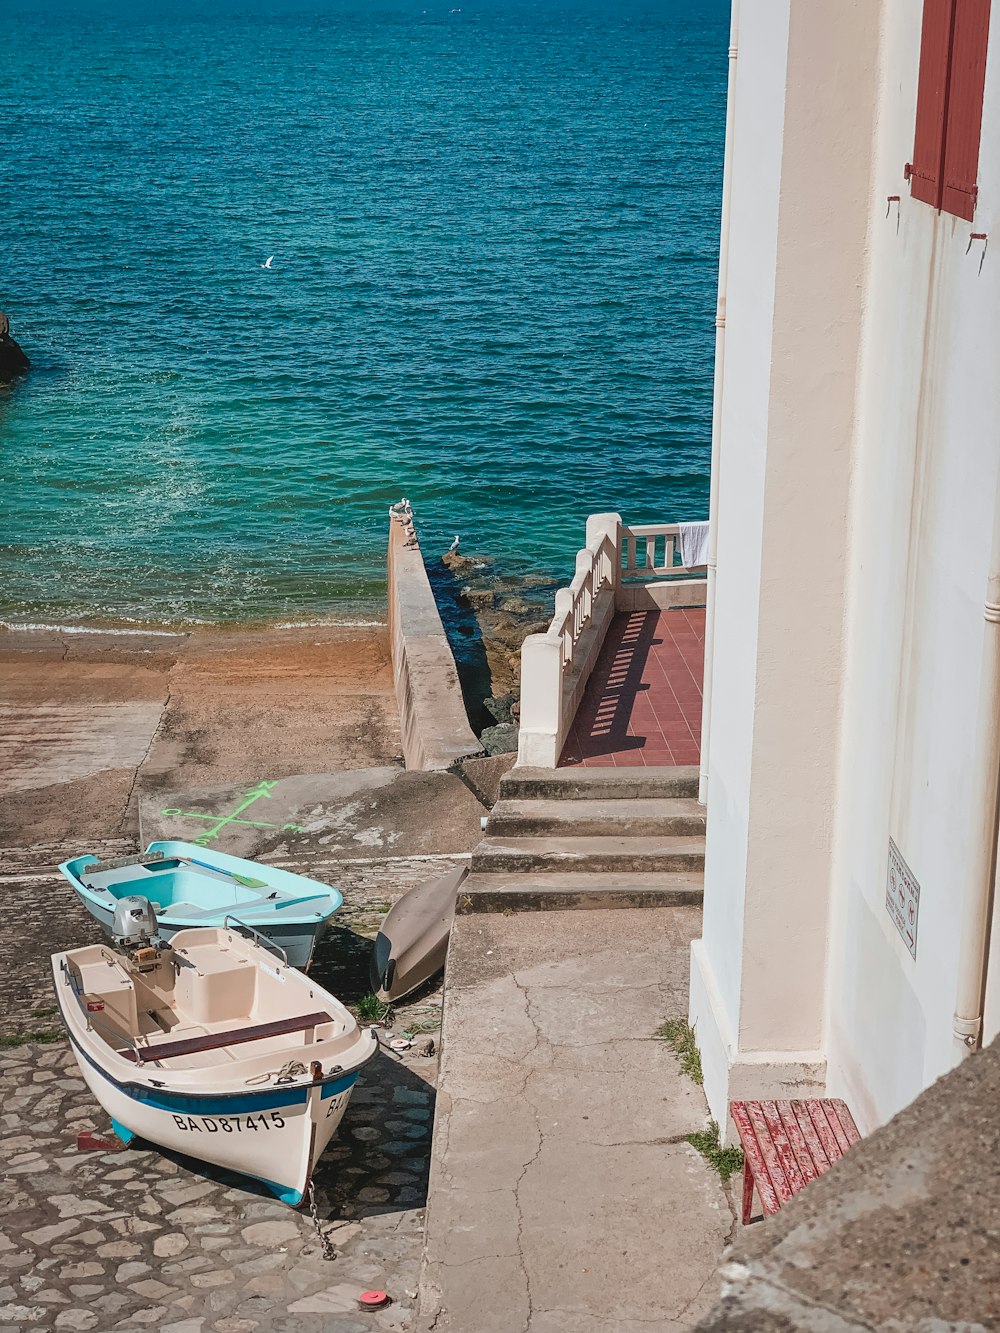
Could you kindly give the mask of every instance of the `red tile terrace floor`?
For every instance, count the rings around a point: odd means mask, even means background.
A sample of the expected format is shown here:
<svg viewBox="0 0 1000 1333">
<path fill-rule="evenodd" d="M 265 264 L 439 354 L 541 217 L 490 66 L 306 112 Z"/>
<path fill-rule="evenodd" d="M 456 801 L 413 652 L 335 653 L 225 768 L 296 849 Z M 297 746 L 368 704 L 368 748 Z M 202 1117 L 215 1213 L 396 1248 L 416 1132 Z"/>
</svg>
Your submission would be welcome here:
<svg viewBox="0 0 1000 1333">
<path fill-rule="evenodd" d="M 699 763 L 705 626 L 705 608 L 674 608 L 660 612 L 641 612 L 617 615 L 612 623 L 565 746 L 561 764 L 593 766 L 694 765 Z"/>
</svg>

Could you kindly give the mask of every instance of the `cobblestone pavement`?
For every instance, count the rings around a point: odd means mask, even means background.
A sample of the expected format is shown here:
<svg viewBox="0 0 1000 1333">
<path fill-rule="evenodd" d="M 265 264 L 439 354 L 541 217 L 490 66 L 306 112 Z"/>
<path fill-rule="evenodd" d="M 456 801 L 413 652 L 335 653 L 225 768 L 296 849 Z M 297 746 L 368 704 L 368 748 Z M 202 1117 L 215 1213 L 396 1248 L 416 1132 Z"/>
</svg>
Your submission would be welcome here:
<svg viewBox="0 0 1000 1333">
<path fill-rule="evenodd" d="M 78 1131 L 109 1129 L 108 1118 L 89 1094 L 65 1040 L 0 1047 L 0 1120 L 5 1170 L 0 1190 L 0 1333 L 39 1328 L 66 1330 L 162 1329 L 166 1333 L 359 1333 L 367 1329 L 410 1329 L 421 1258 L 437 1058 L 420 1053 L 438 1039 L 441 995 L 432 989 L 398 1009 L 393 1031 L 414 1034 L 414 1046 L 400 1058 L 383 1051 L 363 1072 L 338 1133 L 320 1163 L 315 1179 L 318 1217 L 337 1254 L 326 1261 L 309 1213 L 292 1212 L 245 1178 L 143 1146 L 112 1154 L 81 1153 L 75 1145 Z M 98 936 L 52 869 L 55 847 L 0 861 L 0 940 L 14 968 L 0 983 L 5 1033 L 27 1034 L 53 1025 L 48 953 Z M 411 884 L 454 863 L 441 860 L 375 861 L 337 867 L 346 902 L 316 959 L 313 975 L 349 1004 L 367 992 L 369 942 L 388 906 Z M 388 1291 L 394 1303 L 380 1312 L 361 1313 L 357 1295 L 372 1288 Z"/>
</svg>

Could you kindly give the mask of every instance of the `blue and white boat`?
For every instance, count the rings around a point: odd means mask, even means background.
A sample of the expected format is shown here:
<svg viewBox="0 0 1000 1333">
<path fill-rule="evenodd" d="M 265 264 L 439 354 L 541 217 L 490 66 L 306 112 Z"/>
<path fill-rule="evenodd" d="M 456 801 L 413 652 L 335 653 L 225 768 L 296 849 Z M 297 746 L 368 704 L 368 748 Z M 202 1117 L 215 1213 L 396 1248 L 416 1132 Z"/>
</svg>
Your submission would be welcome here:
<svg viewBox="0 0 1000 1333">
<path fill-rule="evenodd" d="M 306 1197 L 314 1167 L 341 1120 L 362 1067 L 377 1053 L 377 1041 L 332 994 L 236 929 L 200 929 L 177 933 L 171 945 L 161 945 L 148 901 L 137 897 L 119 902 L 114 933 L 117 949 L 99 943 L 52 956 L 57 1004 L 85 1082 L 110 1117 L 123 1144 L 137 1138 L 261 1180 L 288 1205 L 297 1206 Z"/>
<path fill-rule="evenodd" d="M 83 855 L 65 862 L 59 868 L 98 923 L 111 936 L 116 905 L 121 898 L 139 896 L 149 901 L 156 916 L 158 937 L 166 944 L 180 930 L 225 926 L 229 922 L 246 925 L 282 949 L 291 966 L 308 969 L 317 943 L 344 899 L 339 890 L 295 874 L 180 841 L 151 842 L 144 855 L 131 860 L 102 863 L 94 855 Z"/>
</svg>

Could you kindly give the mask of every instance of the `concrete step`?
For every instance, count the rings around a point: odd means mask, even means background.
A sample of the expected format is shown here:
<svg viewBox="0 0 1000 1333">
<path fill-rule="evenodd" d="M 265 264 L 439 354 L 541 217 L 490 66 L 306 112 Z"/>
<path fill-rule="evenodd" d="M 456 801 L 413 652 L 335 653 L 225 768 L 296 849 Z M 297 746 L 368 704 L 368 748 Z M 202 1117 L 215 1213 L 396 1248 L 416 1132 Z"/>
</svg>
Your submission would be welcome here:
<svg viewBox="0 0 1000 1333">
<path fill-rule="evenodd" d="M 638 797 L 625 799 L 500 799 L 489 816 L 488 832 L 491 837 L 550 836 L 654 836 L 675 835 L 704 836 L 706 824 L 706 808 L 690 797 L 644 798 Z"/>
<path fill-rule="evenodd" d="M 552 872 L 537 874 L 473 873 L 462 883 L 457 910 L 462 914 L 563 910 L 633 908 L 700 905 L 703 897 L 703 876 L 697 872 L 625 873 Z"/>
<path fill-rule="evenodd" d="M 621 768 L 596 768 L 576 767 L 549 769 L 516 766 L 501 778 L 499 798 L 516 800 L 535 799 L 571 800 L 584 799 L 661 799 L 673 797 L 697 797 L 699 772 L 695 766 L 676 766 Z"/>
<path fill-rule="evenodd" d="M 474 849 L 470 866 L 472 873 L 529 873 L 541 871 L 628 872 L 701 872 L 704 868 L 704 839 L 695 837 L 625 837 L 619 836 L 506 838 L 487 836 Z"/>
</svg>

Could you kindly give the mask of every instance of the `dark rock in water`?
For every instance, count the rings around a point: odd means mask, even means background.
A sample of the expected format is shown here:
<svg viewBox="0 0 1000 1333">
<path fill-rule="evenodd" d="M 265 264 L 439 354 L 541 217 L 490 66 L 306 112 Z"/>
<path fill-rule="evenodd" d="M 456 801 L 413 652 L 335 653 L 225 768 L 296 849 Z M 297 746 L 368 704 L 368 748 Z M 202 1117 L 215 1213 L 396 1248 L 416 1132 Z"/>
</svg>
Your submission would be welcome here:
<svg viewBox="0 0 1000 1333">
<path fill-rule="evenodd" d="M 528 615 L 537 612 L 538 608 L 522 598 L 516 597 L 511 597 L 500 603 L 499 611 L 515 615 Z"/>
<path fill-rule="evenodd" d="M 455 552 L 448 551 L 441 558 L 443 564 L 454 573 L 464 573 L 475 570 L 480 570 L 493 562 L 482 556 L 467 557 Z"/>
<path fill-rule="evenodd" d="M 470 606 L 477 610 L 493 608 L 495 601 L 495 593 L 489 589 L 477 589 L 466 587 L 461 590 L 461 595 Z"/>
<path fill-rule="evenodd" d="M 0 382 L 10 382 L 26 373 L 30 366 L 29 358 L 17 342 L 9 334 L 9 317 L 0 311 Z"/>
<path fill-rule="evenodd" d="M 518 740 L 518 727 L 512 723 L 507 723 L 484 729 L 479 738 L 488 755 L 496 755 L 510 753 L 516 751 Z"/>
<path fill-rule="evenodd" d="M 517 703 L 518 697 L 516 693 L 512 691 L 498 697 L 491 697 L 484 699 L 483 703 L 486 710 L 495 718 L 497 723 L 504 724 L 511 722 L 512 718 L 512 708 Z"/>
</svg>

